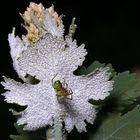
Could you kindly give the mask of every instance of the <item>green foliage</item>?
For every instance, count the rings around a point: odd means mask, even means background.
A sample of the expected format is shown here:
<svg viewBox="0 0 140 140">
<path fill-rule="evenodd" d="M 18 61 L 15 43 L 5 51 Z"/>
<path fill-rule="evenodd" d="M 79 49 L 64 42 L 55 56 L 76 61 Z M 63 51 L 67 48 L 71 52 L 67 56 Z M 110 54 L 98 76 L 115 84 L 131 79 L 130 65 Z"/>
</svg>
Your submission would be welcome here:
<svg viewBox="0 0 140 140">
<path fill-rule="evenodd" d="M 114 83 L 113 90 L 111 92 L 110 96 L 106 99 L 104 103 L 107 109 L 108 107 L 109 109 L 109 105 L 112 110 L 113 111 L 122 111 L 128 107 L 130 106 L 128 105 L 130 105 L 136 101 L 136 100 L 140 95 L 140 80 L 138 80 L 136 79 L 134 74 L 130 74 L 127 70 L 126 72 L 119 73 L 113 77 Z M 135 106 L 137 105 L 136 103 Z"/>
<path fill-rule="evenodd" d="M 88 67 L 87 68 L 83 66 L 82 68 L 81 66 L 81 68 L 78 72 L 79 75 L 83 75 L 84 73 L 84 75 L 88 74 L 92 72 L 98 68 L 106 66 L 104 65 L 106 64 L 102 64 L 97 61 L 94 62 Z"/>
<path fill-rule="evenodd" d="M 14 125 L 17 130 L 17 131 L 19 135 L 10 135 L 10 138 L 13 140 L 43 140 L 44 137 L 42 136 L 44 136 L 42 131 L 41 130 L 36 132 L 27 132 L 23 130 L 23 125 L 18 125 L 15 123 Z"/>
<path fill-rule="evenodd" d="M 139 140 L 140 138 L 140 111 L 138 107 L 137 107 L 133 109 L 133 110 L 122 116 L 120 115 L 122 114 L 111 114 L 107 117 L 104 120 L 98 130 L 94 134 L 90 135 L 90 140 Z"/>
<path fill-rule="evenodd" d="M 135 100 L 136 102 L 136 97 L 137 99 L 140 95 L 140 80 L 135 79 L 135 75 L 134 74 L 130 74 L 127 70 L 127 72 L 120 73 L 112 79 L 115 81 L 113 91 L 111 92 L 111 96 L 109 97 L 113 97 L 117 98 L 118 104 L 121 105 L 125 106 L 130 104 L 134 102 Z"/>
<path fill-rule="evenodd" d="M 107 64 L 107 66 L 104 62 L 102 65 L 99 61 L 94 61 L 91 65 L 87 67 L 87 68 L 83 66 L 83 68 L 82 66 L 78 72 L 78 75 L 85 75 L 89 74 L 98 68 L 105 67 L 109 67 L 109 72 L 111 72 L 111 76 L 113 76 L 117 73 L 113 71 L 115 70 L 113 69 L 111 64 Z"/>
</svg>

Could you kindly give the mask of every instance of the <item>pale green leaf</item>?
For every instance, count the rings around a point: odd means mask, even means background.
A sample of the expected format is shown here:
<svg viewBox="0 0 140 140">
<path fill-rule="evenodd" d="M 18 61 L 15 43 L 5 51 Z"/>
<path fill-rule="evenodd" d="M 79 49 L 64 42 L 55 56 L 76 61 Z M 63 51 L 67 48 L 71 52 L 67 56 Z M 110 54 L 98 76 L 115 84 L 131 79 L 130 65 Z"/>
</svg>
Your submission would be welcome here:
<svg viewBox="0 0 140 140">
<path fill-rule="evenodd" d="M 84 73 L 84 75 L 88 74 L 92 72 L 98 68 L 104 67 L 108 67 L 111 69 L 109 70 L 113 75 L 114 73 L 114 69 L 113 69 L 111 64 L 107 64 L 107 66 L 104 62 L 102 65 L 99 61 L 94 61 L 91 65 L 87 67 L 87 68 L 83 66 L 83 68 L 82 66 L 78 72 L 79 75 L 83 75 Z"/>
<path fill-rule="evenodd" d="M 111 105 L 111 102 L 115 105 L 117 109 L 121 110 L 128 105 L 133 103 L 140 95 L 140 80 L 136 79 L 134 74 L 130 74 L 127 70 L 126 72 L 123 72 L 118 74 L 113 78 L 114 82 L 113 91 L 112 89 L 111 93 L 109 97 L 110 103 Z"/>
<path fill-rule="evenodd" d="M 137 106 L 136 108 L 133 109 L 133 110 L 122 116 L 119 114 L 110 114 L 110 116 L 106 117 L 103 121 L 99 128 L 97 130 L 93 135 L 90 135 L 90 140 L 139 140 L 140 138 L 140 111 Z"/>
<path fill-rule="evenodd" d="M 28 132 L 23 130 L 23 125 L 18 125 L 15 123 L 14 125 L 17 130 L 17 133 L 20 135 L 10 135 L 10 138 L 13 140 L 43 140 L 44 136 L 42 131 Z"/>
</svg>

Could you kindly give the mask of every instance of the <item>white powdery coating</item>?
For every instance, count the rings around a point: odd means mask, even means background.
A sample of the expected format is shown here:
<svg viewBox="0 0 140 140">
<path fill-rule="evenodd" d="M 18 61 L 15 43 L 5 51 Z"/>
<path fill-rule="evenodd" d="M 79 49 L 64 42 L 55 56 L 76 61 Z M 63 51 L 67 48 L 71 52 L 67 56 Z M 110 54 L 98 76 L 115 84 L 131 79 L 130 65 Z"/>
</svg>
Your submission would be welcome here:
<svg viewBox="0 0 140 140">
<path fill-rule="evenodd" d="M 14 60 L 15 59 L 19 58 L 21 53 L 28 48 L 26 47 L 28 46 L 25 46 L 22 40 L 17 36 L 15 38 L 15 29 L 14 27 L 12 33 L 8 35 L 8 39 L 10 47 L 10 50 L 11 56 Z"/>
<path fill-rule="evenodd" d="M 25 82 L 24 84 L 15 81 L 10 79 L 4 78 L 6 82 L 1 82 L 7 91 L 3 95 L 8 103 L 15 103 L 21 105 L 26 105 L 27 107 L 23 112 L 21 116 L 17 122 L 20 124 L 25 124 L 24 130 L 35 130 L 39 128 L 44 127 L 48 125 L 53 125 L 54 118 L 60 113 L 64 122 L 66 130 L 70 132 L 75 126 L 79 132 L 86 131 L 86 125 L 85 121 L 92 124 L 96 117 L 97 112 L 95 106 L 91 105 L 88 101 L 90 99 L 99 100 L 99 99 L 103 100 L 107 96 L 112 89 L 113 81 L 109 81 L 110 73 L 108 72 L 108 68 L 101 68 L 92 73 L 88 75 L 82 76 L 77 76 L 72 73 L 82 64 L 85 59 L 87 52 L 84 48 L 84 43 L 80 46 L 77 45 L 76 40 L 72 40 L 72 38 L 67 35 L 64 39 L 63 35 L 64 31 L 63 26 L 61 19 L 59 25 L 57 23 L 55 19 L 49 13 L 47 9 L 43 23 L 43 26 L 40 26 L 45 33 L 39 40 L 35 45 L 34 48 L 30 46 L 28 40 L 24 35 L 22 39 L 15 37 L 14 30 L 11 35 L 10 33 L 8 38 L 11 50 L 11 55 L 13 62 L 14 67 L 18 74 Z M 64 88 L 72 91 L 72 100 L 63 97 L 63 102 L 59 103 L 57 99 L 56 94 L 52 86 L 52 79 L 56 80 L 60 80 Z M 40 81 L 38 84 L 33 85 L 26 82 L 26 73 L 36 78 Z"/>
<path fill-rule="evenodd" d="M 8 39 L 10 48 L 10 53 L 13 60 L 13 64 L 14 68 L 18 74 L 20 78 L 24 79 L 24 77 L 26 73 L 25 73 L 19 69 L 19 67 L 17 63 L 18 58 L 19 58 L 23 51 L 27 49 L 27 47 L 29 44 L 29 43 L 25 36 L 22 36 L 22 40 L 17 36 L 15 36 L 15 29 L 14 27 L 12 33 L 8 35 Z"/>
<path fill-rule="evenodd" d="M 63 36 L 64 32 L 64 26 L 61 19 L 60 20 L 60 25 L 57 25 L 56 20 L 55 22 L 54 16 L 53 18 L 51 14 L 50 16 L 50 12 L 49 14 L 48 9 L 46 9 L 45 13 L 45 17 L 43 23 L 44 27 L 46 31 L 54 36 L 61 37 Z"/>
<path fill-rule="evenodd" d="M 78 67 L 78 66 L 82 65 L 83 60 L 85 59 L 85 55 L 87 54 L 86 50 L 84 49 L 84 45 L 79 46 L 79 48 L 76 44 L 76 41 L 71 41 L 73 40 L 69 37 L 66 37 L 66 40 L 62 39 L 63 38 L 58 38 L 51 35 L 48 35 L 38 42 L 35 48 L 30 47 L 22 53 L 20 58 L 16 61 L 18 61 L 19 70 L 20 70 L 25 73 L 25 72 L 37 78 L 42 80 L 47 78 L 52 79 L 54 76 L 54 74 L 61 75 L 66 75 L 70 73 L 73 73 Z"/>
<path fill-rule="evenodd" d="M 109 73 L 108 73 L 106 68 L 98 69 L 98 73 L 94 74 L 93 74 L 88 78 L 81 76 L 76 76 L 71 74 L 63 77 L 63 76 L 58 75 L 56 79 L 57 80 L 58 79 L 63 82 L 63 78 L 68 85 L 68 86 L 72 91 L 73 92 L 72 96 L 72 100 L 66 99 L 64 104 L 59 104 L 57 101 L 56 94 L 52 86 L 52 82 L 50 79 L 46 79 L 40 82 L 39 84 L 35 85 L 26 84 L 22 84 L 13 80 L 5 78 L 5 82 L 2 82 L 2 84 L 8 91 L 2 95 L 6 96 L 5 97 L 5 100 L 9 103 L 16 103 L 20 105 L 27 105 L 27 107 L 20 118 L 16 121 L 20 124 L 26 124 L 24 129 L 27 130 L 35 130 L 39 128 L 44 127 L 47 125 L 51 125 L 53 124 L 53 120 L 60 112 L 60 110 L 64 110 L 63 111 L 65 126 L 66 129 L 69 133 L 74 127 L 75 126 L 79 132 L 86 131 L 86 125 L 85 120 L 89 123 L 93 123 L 96 117 L 96 113 L 97 113 L 94 107 L 94 106 L 89 103 L 88 104 L 88 100 L 92 98 L 96 100 L 100 99 L 104 99 L 105 97 L 109 95 L 109 93 L 108 93 L 112 88 L 112 81 L 108 81 L 109 79 Z M 52 73 L 54 72 L 49 71 Z"/>
</svg>

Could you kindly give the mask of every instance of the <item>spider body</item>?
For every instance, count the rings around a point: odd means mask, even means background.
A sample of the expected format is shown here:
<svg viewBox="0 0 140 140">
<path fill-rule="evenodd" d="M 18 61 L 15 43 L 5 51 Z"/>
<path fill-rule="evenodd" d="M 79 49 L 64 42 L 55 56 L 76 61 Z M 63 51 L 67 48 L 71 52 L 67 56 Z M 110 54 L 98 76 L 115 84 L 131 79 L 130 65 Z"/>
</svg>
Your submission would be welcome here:
<svg viewBox="0 0 140 140">
<path fill-rule="evenodd" d="M 52 85 L 56 93 L 57 98 L 59 101 L 61 97 L 64 97 L 68 99 L 72 99 L 72 95 L 71 97 L 72 93 L 71 89 L 69 89 L 67 84 L 66 83 L 62 84 L 60 81 L 60 80 L 53 81 L 52 79 Z"/>
</svg>

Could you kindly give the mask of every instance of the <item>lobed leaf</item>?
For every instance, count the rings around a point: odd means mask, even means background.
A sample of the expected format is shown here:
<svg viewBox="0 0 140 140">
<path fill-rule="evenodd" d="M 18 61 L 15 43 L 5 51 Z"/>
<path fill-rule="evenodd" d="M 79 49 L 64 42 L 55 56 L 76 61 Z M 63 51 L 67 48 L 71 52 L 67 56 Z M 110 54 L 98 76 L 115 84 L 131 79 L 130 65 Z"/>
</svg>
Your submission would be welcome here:
<svg viewBox="0 0 140 140">
<path fill-rule="evenodd" d="M 135 74 L 130 74 L 129 71 L 125 71 L 127 72 L 118 73 L 118 74 L 114 76 L 113 81 L 114 79 L 114 83 L 113 90 L 112 89 L 109 99 L 111 104 L 111 101 L 113 101 L 114 106 L 115 104 L 116 109 L 121 110 L 122 110 L 126 107 L 134 102 L 140 95 L 140 80 L 139 80 L 135 78 Z"/>
<path fill-rule="evenodd" d="M 122 116 L 120 115 L 122 114 L 113 114 L 113 113 L 109 116 L 103 121 L 101 126 L 99 128 L 94 134 L 90 135 L 90 140 L 139 140 L 140 138 L 140 111 L 138 107 L 137 107 L 133 109 L 133 110 Z"/>
</svg>

